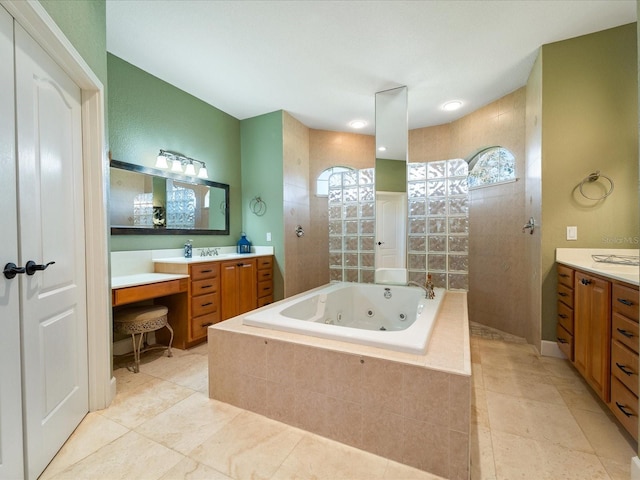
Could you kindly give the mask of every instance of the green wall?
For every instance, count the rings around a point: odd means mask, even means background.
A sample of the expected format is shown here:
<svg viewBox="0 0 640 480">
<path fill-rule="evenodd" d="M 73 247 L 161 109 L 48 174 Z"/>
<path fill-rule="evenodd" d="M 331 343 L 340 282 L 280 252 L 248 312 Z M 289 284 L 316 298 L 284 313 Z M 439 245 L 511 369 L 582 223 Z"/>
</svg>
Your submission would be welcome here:
<svg viewBox="0 0 640 480">
<path fill-rule="evenodd" d="M 555 340 L 556 310 L 556 274 L 554 264 L 556 248 L 638 248 L 639 221 L 638 202 L 638 109 L 637 48 L 636 23 L 544 46 L 542 52 L 542 261 L 542 339 Z M 589 201 L 579 194 L 577 186 L 587 175 L 597 170 L 610 177 L 616 185 L 611 196 L 600 202 Z M 566 241 L 566 226 L 578 226 L 578 241 Z"/>
<path fill-rule="evenodd" d="M 111 237 L 111 251 L 180 248 L 188 238 L 192 238 L 195 247 L 234 245 L 238 240 L 242 227 L 240 139 L 240 121 L 210 105 L 113 55 L 108 54 L 109 107 L 108 111 L 109 139 L 112 158 L 130 163 L 153 167 L 160 148 L 178 152 L 195 159 L 205 162 L 211 180 L 230 185 L 230 236 L 190 235 L 115 235 Z"/>
<path fill-rule="evenodd" d="M 375 165 L 376 179 L 376 191 L 399 192 L 406 192 L 406 184 L 407 178 L 406 176 L 407 166 L 405 161 L 382 159 L 376 159 Z"/>
<path fill-rule="evenodd" d="M 278 111 L 241 121 L 242 183 L 242 195 L 243 229 L 253 244 L 271 246 L 275 246 L 274 287 L 274 299 L 282 299 L 284 294 L 283 280 L 284 272 L 284 227 L 283 208 L 284 200 L 283 183 L 283 111 Z M 268 205 L 263 216 L 256 216 L 250 209 L 250 202 L 257 195 Z M 266 232 L 271 232 L 271 242 L 266 241 Z"/>
<path fill-rule="evenodd" d="M 104 0 L 79 1 L 75 0 L 40 0 L 41 4 L 87 63 L 106 88 L 107 82 L 106 36 L 106 4 Z"/>
</svg>

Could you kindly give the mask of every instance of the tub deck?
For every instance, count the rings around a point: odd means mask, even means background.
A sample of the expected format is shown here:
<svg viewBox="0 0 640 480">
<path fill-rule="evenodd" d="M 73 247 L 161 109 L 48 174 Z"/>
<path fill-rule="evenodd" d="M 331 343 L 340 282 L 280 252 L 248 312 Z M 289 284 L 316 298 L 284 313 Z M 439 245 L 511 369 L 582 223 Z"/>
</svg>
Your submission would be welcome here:
<svg viewBox="0 0 640 480">
<path fill-rule="evenodd" d="M 240 316 L 209 327 L 209 393 L 211 397 L 338 441 L 421 469 L 450 479 L 469 479 L 469 443 L 471 399 L 471 366 L 466 292 L 448 292 L 439 313 L 425 355 L 418 355 L 244 325 Z"/>
</svg>

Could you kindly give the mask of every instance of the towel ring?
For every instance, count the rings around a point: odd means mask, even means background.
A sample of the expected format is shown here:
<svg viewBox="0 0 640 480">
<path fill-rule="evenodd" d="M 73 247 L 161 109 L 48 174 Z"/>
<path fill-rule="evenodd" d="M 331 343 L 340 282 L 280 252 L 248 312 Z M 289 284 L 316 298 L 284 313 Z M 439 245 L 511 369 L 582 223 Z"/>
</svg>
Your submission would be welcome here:
<svg viewBox="0 0 640 480">
<path fill-rule="evenodd" d="M 613 192 L 614 188 L 614 183 L 612 179 L 606 176 L 601 174 L 599 170 L 590 174 L 582 180 L 579 186 L 579 190 L 582 195 L 583 196 L 588 199 L 598 201 L 606 198 Z M 605 179 L 610 183 L 608 190 L 602 196 L 594 198 L 589 196 L 584 193 L 583 188 L 584 183 L 593 183 L 601 178 Z"/>
<path fill-rule="evenodd" d="M 265 202 L 258 196 L 256 196 L 251 200 L 249 205 L 252 212 L 253 213 L 257 216 L 262 216 L 266 213 L 267 207 Z"/>
</svg>

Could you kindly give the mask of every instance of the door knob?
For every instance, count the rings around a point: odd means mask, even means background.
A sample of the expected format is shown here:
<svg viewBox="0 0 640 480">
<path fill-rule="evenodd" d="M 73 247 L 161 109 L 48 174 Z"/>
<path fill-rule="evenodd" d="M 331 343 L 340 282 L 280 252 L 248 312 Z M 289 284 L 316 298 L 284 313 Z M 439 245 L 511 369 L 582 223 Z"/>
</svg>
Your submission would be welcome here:
<svg viewBox="0 0 640 480">
<path fill-rule="evenodd" d="M 378 245 L 380 246 L 384 244 L 384 242 L 380 241 L 378 241 L 377 244 Z"/>
<path fill-rule="evenodd" d="M 17 274 L 21 274 L 26 272 L 26 271 L 25 267 L 19 267 L 15 264 L 11 262 L 10 262 L 5 265 L 3 272 L 5 278 L 9 279 L 13 279 Z"/>
<path fill-rule="evenodd" d="M 44 264 L 37 264 L 33 261 L 29 260 L 26 264 L 25 268 L 26 274 L 30 276 L 34 274 L 36 271 L 40 271 L 44 270 L 50 266 L 51 265 L 55 263 L 54 261 L 48 263 L 43 265 Z"/>
</svg>

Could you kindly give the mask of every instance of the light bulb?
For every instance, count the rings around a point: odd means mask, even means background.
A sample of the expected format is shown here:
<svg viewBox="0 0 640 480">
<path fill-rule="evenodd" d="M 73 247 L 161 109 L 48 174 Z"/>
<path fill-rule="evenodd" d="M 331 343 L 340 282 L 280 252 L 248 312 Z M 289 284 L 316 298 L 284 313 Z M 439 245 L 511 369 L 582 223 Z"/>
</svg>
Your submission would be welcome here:
<svg viewBox="0 0 640 480">
<path fill-rule="evenodd" d="M 176 172 L 182 172 L 182 165 L 180 160 L 176 159 L 174 159 L 172 165 L 171 171 Z"/>
<path fill-rule="evenodd" d="M 194 176 L 196 175 L 195 168 L 193 164 L 193 162 L 188 162 L 185 169 L 185 174 L 187 175 Z"/>
<path fill-rule="evenodd" d="M 200 168 L 197 176 L 198 178 L 202 178 L 204 179 L 208 178 L 208 173 L 205 165 L 203 164 Z"/>
<path fill-rule="evenodd" d="M 157 156 L 156 165 L 155 163 L 156 168 L 160 168 L 165 169 L 169 168 L 169 167 L 166 156 L 165 157 L 163 153 L 161 153 Z"/>
</svg>

